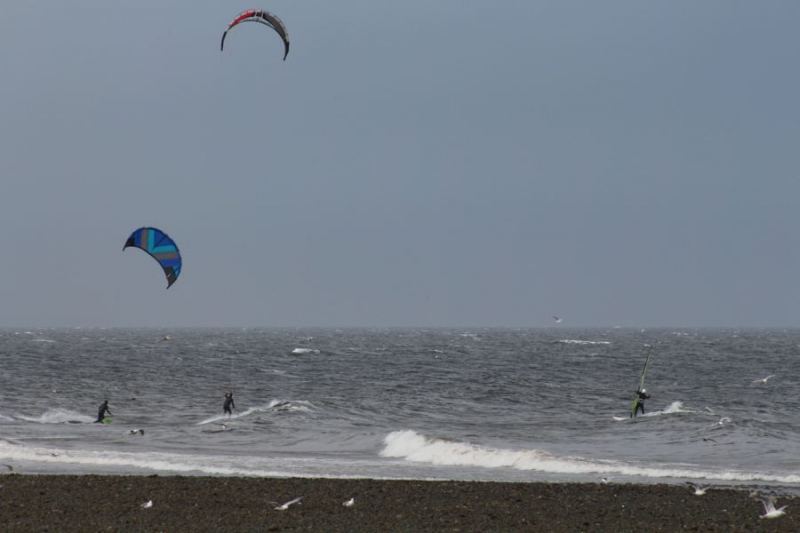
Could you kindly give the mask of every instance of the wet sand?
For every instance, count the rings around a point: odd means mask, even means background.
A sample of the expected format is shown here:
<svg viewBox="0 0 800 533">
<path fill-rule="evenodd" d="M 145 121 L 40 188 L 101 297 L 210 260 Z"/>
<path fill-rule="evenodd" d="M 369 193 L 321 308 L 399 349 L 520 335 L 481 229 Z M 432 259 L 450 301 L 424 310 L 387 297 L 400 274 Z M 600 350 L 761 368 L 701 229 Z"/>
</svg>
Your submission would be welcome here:
<svg viewBox="0 0 800 533">
<path fill-rule="evenodd" d="M 0 531 L 8 531 L 298 531 L 367 531 L 376 532 L 399 531 L 541 531 L 545 532 L 584 531 L 642 532 L 647 531 L 800 531 L 800 500 L 781 497 L 779 505 L 789 505 L 785 516 L 772 520 L 759 519 L 763 506 L 748 496 L 748 490 L 716 489 L 697 497 L 687 487 L 666 485 L 517 483 L 245 478 L 142 476 L 49 476 L 11 474 L 0 477 Z M 303 501 L 285 511 L 274 510 L 275 502 L 282 503 L 302 495 Z M 353 496 L 356 502 L 351 508 L 341 505 Z M 152 500 L 153 508 L 141 509 L 142 502 Z"/>
</svg>

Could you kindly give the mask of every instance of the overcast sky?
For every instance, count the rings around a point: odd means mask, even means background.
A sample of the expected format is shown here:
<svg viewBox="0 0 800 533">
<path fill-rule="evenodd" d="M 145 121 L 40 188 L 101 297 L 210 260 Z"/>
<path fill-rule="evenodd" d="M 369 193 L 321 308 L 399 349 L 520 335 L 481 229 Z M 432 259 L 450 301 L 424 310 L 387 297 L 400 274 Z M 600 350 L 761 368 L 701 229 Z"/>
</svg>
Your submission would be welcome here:
<svg viewBox="0 0 800 533">
<path fill-rule="evenodd" d="M 789 1 L 471 1 L 278 0 L 248 4 L 216 0 L 29 0 L 4 2 L 0 16 L 0 326 L 550 326 L 553 313 L 565 317 L 561 326 L 800 326 L 800 38 L 800 3 Z M 144 225 L 160 227 L 177 241 L 185 261 L 181 277 L 169 291 L 159 265 L 140 250 L 121 248 L 132 230 Z M 265 26 L 249 24 L 232 31 L 221 54 L 218 41 L 227 23 L 243 8 L 258 6 L 273 11 L 286 23 L 293 45 L 285 63 L 279 38 Z"/>
</svg>

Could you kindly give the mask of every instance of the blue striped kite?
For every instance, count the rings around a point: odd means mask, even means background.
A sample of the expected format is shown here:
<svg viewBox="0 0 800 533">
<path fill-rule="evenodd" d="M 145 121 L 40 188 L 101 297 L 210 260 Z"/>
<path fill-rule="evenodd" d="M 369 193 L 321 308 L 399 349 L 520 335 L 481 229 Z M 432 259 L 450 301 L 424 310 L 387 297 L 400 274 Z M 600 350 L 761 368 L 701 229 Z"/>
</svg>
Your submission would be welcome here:
<svg viewBox="0 0 800 533">
<path fill-rule="evenodd" d="M 181 271 L 182 261 L 180 253 L 176 244 L 167 234 L 156 228 L 143 227 L 134 231 L 127 240 L 123 249 L 124 250 L 128 247 L 136 247 L 145 251 L 159 263 L 163 269 L 168 282 L 167 289 L 176 281 Z"/>
</svg>

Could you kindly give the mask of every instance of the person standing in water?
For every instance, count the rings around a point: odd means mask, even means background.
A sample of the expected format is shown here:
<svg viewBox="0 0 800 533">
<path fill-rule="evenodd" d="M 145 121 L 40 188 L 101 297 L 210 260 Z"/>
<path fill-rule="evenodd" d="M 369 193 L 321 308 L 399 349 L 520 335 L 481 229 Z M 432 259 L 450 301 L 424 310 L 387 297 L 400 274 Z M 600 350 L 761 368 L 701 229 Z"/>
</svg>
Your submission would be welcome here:
<svg viewBox="0 0 800 533">
<path fill-rule="evenodd" d="M 225 394 L 225 398 L 224 402 L 223 407 L 224 414 L 232 415 L 232 409 L 236 409 L 235 408 L 232 391 Z"/>
<path fill-rule="evenodd" d="M 99 407 L 97 421 L 96 419 L 95 423 L 102 423 L 103 419 L 105 418 L 106 414 L 112 415 L 108 405 L 108 400 L 106 399 Z"/>
</svg>

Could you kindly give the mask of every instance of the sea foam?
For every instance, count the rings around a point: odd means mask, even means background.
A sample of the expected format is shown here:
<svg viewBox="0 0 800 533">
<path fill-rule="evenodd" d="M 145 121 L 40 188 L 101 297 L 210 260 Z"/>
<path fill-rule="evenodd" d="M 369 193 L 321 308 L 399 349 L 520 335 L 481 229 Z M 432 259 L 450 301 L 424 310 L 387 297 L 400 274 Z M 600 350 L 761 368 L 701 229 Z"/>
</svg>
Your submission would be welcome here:
<svg viewBox="0 0 800 533">
<path fill-rule="evenodd" d="M 538 449 L 515 450 L 486 447 L 467 443 L 426 437 L 412 430 L 390 432 L 384 439 L 385 446 L 379 454 L 384 457 L 399 458 L 414 462 L 445 466 L 461 466 L 491 468 L 507 468 L 556 474 L 607 474 L 653 478 L 706 479 L 735 482 L 768 481 L 783 483 L 800 483 L 800 474 L 779 475 L 772 473 L 719 470 L 715 471 L 691 468 L 686 465 L 674 466 L 651 466 L 576 457 L 560 457 Z"/>
</svg>

